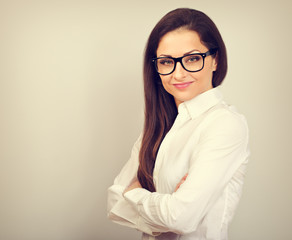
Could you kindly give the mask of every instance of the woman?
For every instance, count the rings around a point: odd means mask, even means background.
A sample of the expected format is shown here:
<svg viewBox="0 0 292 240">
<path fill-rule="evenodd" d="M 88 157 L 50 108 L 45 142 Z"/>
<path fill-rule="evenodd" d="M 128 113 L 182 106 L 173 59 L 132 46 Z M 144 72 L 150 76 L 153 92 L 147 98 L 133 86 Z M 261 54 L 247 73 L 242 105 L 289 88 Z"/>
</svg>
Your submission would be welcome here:
<svg viewBox="0 0 292 240">
<path fill-rule="evenodd" d="M 223 101 L 221 93 L 216 87 L 222 83 L 227 71 L 227 61 L 225 45 L 217 28 L 210 18 L 200 11 L 189 9 L 177 9 L 170 12 L 161 19 L 152 31 L 146 47 L 144 65 L 145 117 L 144 131 L 133 147 L 131 157 L 115 180 L 113 185 L 108 189 L 108 217 L 113 221 L 126 226 L 138 229 L 143 232 L 143 239 L 178 239 L 185 240 L 206 239 L 210 240 L 227 239 L 228 224 L 230 223 L 240 197 L 249 154 L 248 145 L 248 131 L 245 119 L 234 108 Z"/>
</svg>

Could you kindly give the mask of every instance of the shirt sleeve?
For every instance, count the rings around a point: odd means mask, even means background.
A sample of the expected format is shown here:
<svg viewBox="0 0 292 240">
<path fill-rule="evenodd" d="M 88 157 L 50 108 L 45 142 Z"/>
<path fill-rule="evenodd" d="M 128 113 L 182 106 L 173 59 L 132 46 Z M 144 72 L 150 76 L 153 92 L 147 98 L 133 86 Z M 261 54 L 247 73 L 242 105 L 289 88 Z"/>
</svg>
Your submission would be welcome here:
<svg viewBox="0 0 292 240">
<path fill-rule="evenodd" d="M 124 198 L 123 193 L 125 189 L 129 186 L 134 179 L 136 179 L 139 162 L 138 158 L 141 141 L 142 136 L 140 136 L 133 146 L 130 159 L 126 163 L 117 177 L 116 177 L 112 186 L 108 188 L 108 192 L 107 211 L 108 218 L 117 223 L 128 227 L 135 228 L 143 232 L 147 233 L 151 235 L 157 235 L 160 233 L 152 233 L 152 230 L 146 225 L 139 228 L 138 227 L 139 213 L 135 207 L 128 201 Z"/>
<path fill-rule="evenodd" d="M 201 134 L 199 144 L 194 146 L 194 150 L 191 160 L 187 179 L 180 187 L 177 191 L 171 194 L 161 194 L 156 192 L 152 193 L 144 189 L 136 188 L 124 194 L 125 200 L 133 207 L 133 212 L 137 212 L 136 229 L 147 228 L 153 233 L 158 232 L 174 232 L 180 234 L 186 234 L 195 231 L 197 227 L 211 207 L 215 203 L 222 193 L 227 184 L 240 166 L 243 163 L 247 160 L 249 154 L 248 145 L 248 129 L 244 117 L 227 112 L 218 116 L 210 123 Z"/>
</svg>

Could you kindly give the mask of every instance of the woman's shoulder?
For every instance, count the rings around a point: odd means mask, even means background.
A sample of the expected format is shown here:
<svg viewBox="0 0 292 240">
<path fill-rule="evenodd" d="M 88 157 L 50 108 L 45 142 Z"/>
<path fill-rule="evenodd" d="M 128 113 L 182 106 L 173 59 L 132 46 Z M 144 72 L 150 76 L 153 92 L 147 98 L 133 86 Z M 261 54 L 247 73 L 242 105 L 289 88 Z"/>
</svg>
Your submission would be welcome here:
<svg viewBox="0 0 292 240">
<path fill-rule="evenodd" d="M 238 109 L 233 105 L 228 104 L 224 101 L 221 101 L 221 102 L 209 109 L 206 113 L 205 117 L 209 119 L 210 120 L 220 120 L 225 122 L 229 121 L 233 121 L 246 122 L 246 119 L 244 115 L 238 111 Z"/>
<path fill-rule="evenodd" d="M 248 127 L 246 119 L 244 115 L 239 112 L 235 106 L 227 104 L 227 103 L 223 101 L 211 108 L 206 114 L 203 121 L 202 122 L 202 127 L 207 130 L 210 131 L 225 131 L 226 133 L 231 132 L 229 133 L 246 134 L 248 131 Z"/>
</svg>

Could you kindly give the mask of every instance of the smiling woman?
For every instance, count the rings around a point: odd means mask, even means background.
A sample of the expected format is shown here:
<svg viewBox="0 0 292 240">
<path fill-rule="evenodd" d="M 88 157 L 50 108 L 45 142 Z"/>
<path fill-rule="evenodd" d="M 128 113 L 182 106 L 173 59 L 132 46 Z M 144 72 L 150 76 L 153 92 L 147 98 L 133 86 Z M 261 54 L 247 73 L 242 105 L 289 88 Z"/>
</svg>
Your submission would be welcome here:
<svg viewBox="0 0 292 240">
<path fill-rule="evenodd" d="M 115 222 L 130 227 L 135 228 L 143 232 L 142 239 L 216 240 L 227 239 L 228 226 L 233 216 L 240 198 L 249 155 L 248 130 L 245 118 L 231 106 L 224 102 L 223 97 L 217 86 L 221 84 L 226 74 L 227 68 L 227 61 L 225 45 L 217 28 L 210 18 L 200 11 L 189 9 L 175 9 L 162 18 L 155 27 L 150 35 L 146 48 L 144 62 L 145 123 L 143 132 L 133 147 L 131 157 L 115 180 L 113 185 L 108 189 L 108 217 Z"/>
</svg>

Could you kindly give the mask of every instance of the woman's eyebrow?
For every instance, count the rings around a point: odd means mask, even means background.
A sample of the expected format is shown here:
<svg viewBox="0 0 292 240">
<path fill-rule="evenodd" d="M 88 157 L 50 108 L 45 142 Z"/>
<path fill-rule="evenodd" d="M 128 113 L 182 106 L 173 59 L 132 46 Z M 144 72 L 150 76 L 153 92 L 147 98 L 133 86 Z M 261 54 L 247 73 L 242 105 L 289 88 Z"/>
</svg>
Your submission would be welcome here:
<svg viewBox="0 0 292 240">
<path fill-rule="evenodd" d="M 193 53 L 194 51 L 199 52 L 201 52 L 199 50 L 195 49 L 192 50 L 187 52 L 183 54 L 183 56 Z M 163 54 L 162 54 L 158 57 L 173 57 L 171 55 Z"/>
</svg>

